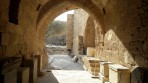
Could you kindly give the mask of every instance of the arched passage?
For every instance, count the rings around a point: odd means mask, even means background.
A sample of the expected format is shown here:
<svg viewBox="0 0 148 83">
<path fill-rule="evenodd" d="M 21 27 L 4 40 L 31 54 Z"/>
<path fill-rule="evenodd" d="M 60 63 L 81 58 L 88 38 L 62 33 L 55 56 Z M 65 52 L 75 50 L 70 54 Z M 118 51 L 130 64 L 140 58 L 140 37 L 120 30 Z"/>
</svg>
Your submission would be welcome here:
<svg viewBox="0 0 148 83">
<path fill-rule="evenodd" d="M 85 0 L 61 0 L 63 1 L 59 0 L 51 0 L 49 1 L 43 5 L 39 12 L 37 19 L 37 23 L 36 25 L 37 27 L 38 37 L 41 43 L 41 45 L 42 45 L 46 44 L 44 43 L 45 39 L 45 30 L 48 24 L 54 20 L 54 18 L 55 18 L 59 15 L 67 11 L 75 9 L 80 8 L 84 9 L 87 13 L 88 12 L 91 17 L 95 20 L 96 20 L 96 22 L 99 26 L 99 28 L 100 26 L 103 32 L 104 30 L 104 26 L 105 28 L 104 22 L 103 13 L 100 8 L 96 5 L 90 0 L 85 1 Z M 42 63 L 46 63 L 46 59 L 47 59 L 45 56 L 45 61 Z"/>
<path fill-rule="evenodd" d="M 104 21 L 102 11 L 90 0 L 84 1 L 86 0 L 79 1 L 81 0 L 63 0 L 65 1 L 57 0 L 52 0 L 48 2 L 41 8 L 41 9 L 38 16 L 37 21 L 37 25 L 38 29 L 44 26 L 46 27 L 48 23 L 50 23 L 54 18 L 60 14 L 69 10 L 75 9 L 78 8 L 78 7 L 83 9 L 89 13 L 92 17 L 93 18 L 97 21 L 103 30 L 104 26 L 104 22 L 103 24 Z M 96 10 L 98 11 L 95 11 Z"/>
</svg>

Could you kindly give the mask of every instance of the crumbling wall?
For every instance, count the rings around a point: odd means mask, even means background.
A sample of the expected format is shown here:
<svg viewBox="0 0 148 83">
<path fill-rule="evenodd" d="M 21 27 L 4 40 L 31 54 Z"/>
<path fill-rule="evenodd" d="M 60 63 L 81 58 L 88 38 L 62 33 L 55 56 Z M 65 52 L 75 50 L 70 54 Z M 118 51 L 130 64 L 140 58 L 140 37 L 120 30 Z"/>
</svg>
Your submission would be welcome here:
<svg viewBox="0 0 148 83">
<path fill-rule="evenodd" d="M 82 9 L 76 9 L 74 13 L 74 18 L 73 31 L 73 50 L 72 48 L 74 55 L 78 55 L 79 53 L 79 45 L 80 47 L 79 42 L 79 36 L 83 36 L 82 37 L 84 36 L 84 32 L 86 27 L 86 23 L 89 16 L 89 14 L 85 11 Z"/>
<path fill-rule="evenodd" d="M 77 9 L 76 11 L 75 9 L 74 18 L 73 28 L 74 26 L 73 31 L 73 52 L 75 55 L 82 54 L 86 54 L 86 51 L 87 47 L 95 47 L 95 31 L 94 20 L 85 10 L 81 9 Z M 79 37 L 81 36 L 82 38 Z"/>
</svg>

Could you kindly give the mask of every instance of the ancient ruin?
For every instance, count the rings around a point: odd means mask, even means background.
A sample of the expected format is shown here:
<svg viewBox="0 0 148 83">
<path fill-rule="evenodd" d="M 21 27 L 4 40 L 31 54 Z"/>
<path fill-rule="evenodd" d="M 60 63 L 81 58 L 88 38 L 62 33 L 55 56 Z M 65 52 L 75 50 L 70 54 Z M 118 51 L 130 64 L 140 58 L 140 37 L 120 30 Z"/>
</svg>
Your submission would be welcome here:
<svg viewBox="0 0 148 83">
<path fill-rule="evenodd" d="M 70 55 L 77 57 L 79 62 L 81 63 L 85 70 L 98 77 L 102 81 L 98 81 L 98 83 L 147 83 L 148 73 L 147 75 L 148 69 L 148 0 L 0 0 L 0 65 L 0 83 L 35 83 L 36 79 L 43 74 L 43 70 L 47 67 L 48 63 L 48 58 L 46 50 L 45 38 L 46 30 L 47 26 L 59 15 L 67 11 L 71 10 L 75 10 L 75 14 L 69 14 L 67 19 L 67 23 L 66 42 L 67 50 L 70 51 Z"/>
</svg>

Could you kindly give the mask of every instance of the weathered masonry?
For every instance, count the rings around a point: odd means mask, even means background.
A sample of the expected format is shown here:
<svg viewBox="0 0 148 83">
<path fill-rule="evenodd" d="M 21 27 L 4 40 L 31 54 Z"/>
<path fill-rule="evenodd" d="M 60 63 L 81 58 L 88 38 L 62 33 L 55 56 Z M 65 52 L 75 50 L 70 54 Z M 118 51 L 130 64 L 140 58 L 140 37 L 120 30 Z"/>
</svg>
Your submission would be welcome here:
<svg viewBox="0 0 148 83">
<path fill-rule="evenodd" d="M 47 56 L 45 50 L 45 30 L 49 23 L 53 21 L 56 16 L 69 10 L 77 9 L 74 15 L 69 16 L 69 19 L 73 19 L 70 24 L 74 26 L 69 29 L 73 29 L 73 33 L 67 33 L 73 36 L 68 40 L 71 40 L 68 45 L 69 49 L 72 49 L 72 52 L 76 55 L 81 54 L 85 54 L 88 47 L 95 47 L 95 53 L 94 58 L 120 64 L 126 67 L 130 68 L 131 72 L 140 72 L 137 70 L 133 70 L 136 66 L 144 68 L 142 71 L 148 69 L 148 0 L 0 0 L 0 62 L 2 61 L 1 71 L 3 75 L 9 71 L 11 71 L 15 76 L 16 71 L 10 69 L 15 69 L 21 66 L 26 66 L 32 68 L 32 70 L 35 66 L 38 70 L 34 69 L 33 72 L 39 71 L 47 65 Z M 28 71 L 28 69 L 24 69 L 21 71 Z M 34 77 L 32 80 L 36 78 L 36 76 L 34 73 Z M 27 64 L 32 63 L 32 66 Z M 37 66 L 37 61 L 38 63 L 38 69 Z M 137 74 L 135 76 L 139 77 Z"/>
</svg>

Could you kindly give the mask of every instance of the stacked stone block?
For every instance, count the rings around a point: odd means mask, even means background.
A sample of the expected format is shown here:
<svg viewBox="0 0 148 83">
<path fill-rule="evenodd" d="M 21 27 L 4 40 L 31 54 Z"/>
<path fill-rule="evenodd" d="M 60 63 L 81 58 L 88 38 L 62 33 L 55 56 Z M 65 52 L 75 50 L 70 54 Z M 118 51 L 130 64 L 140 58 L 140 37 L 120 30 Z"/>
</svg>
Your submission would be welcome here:
<svg viewBox="0 0 148 83">
<path fill-rule="evenodd" d="M 37 67 L 38 69 L 37 64 L 37 58 L 33 58 L 31 59 L 27 59 L 23 61 L 23 66 L 25 67 L 29 67 L 30 68 L 29 77 L 30 75 L 29 82 L 30 83 L 34 83 L 37 78 Z"/>
<path fill-rule="evenodd" d="M 83 64 L 83 68 L 89 72 L 91 74 L 95 76 L 98 76 L 98 74 L 100 70 L 100 64 L 99 66 L 100 60 L 93 57 L 88 57 L 86 56 L 82 58 L 84 66 Z"/>
<path fill-rule="evenodd" d="M 105 82 L 109 81 L 109 65 L 113 63 L 106 61 L 103 62 L 100 62 L 100 69 L 99 78 L 101 81 L 101 83 L 105 83 Z"/>
<path fill-rule="evenodd" d="M 27 67 L 22 67 L 18 69 L 17 72 L 17 83 L 29 83 L 29 78 L 32 78 L 30 77 L 29 76 L 29 68 Z"/>
</svg>

